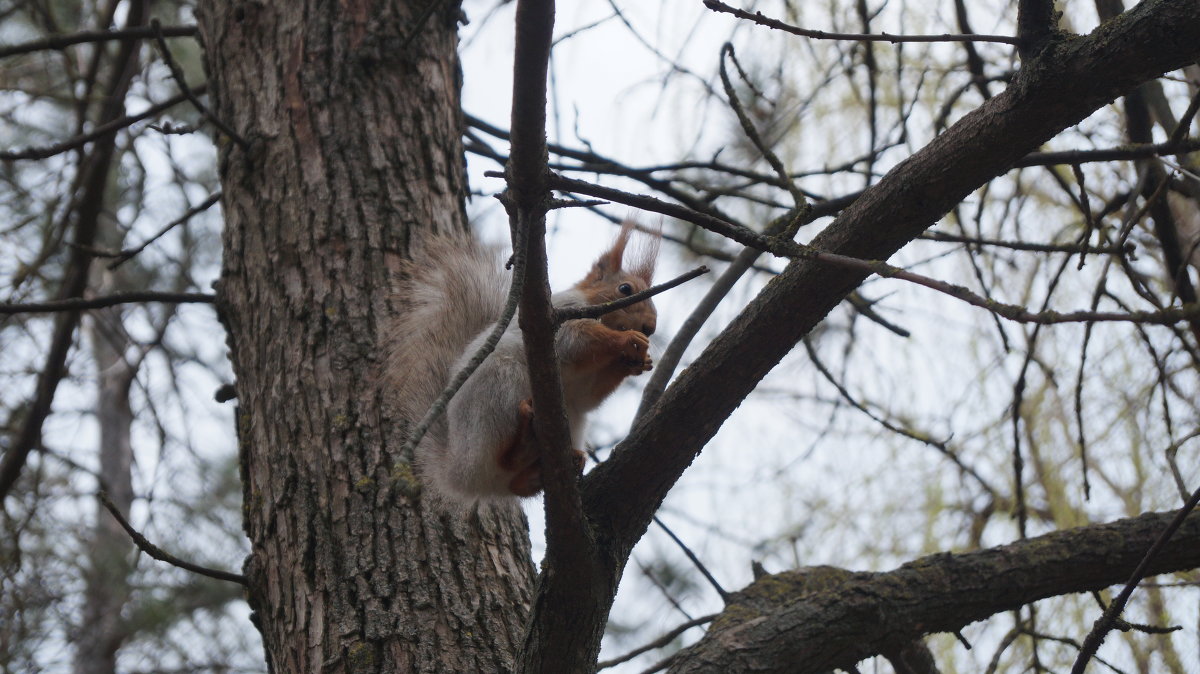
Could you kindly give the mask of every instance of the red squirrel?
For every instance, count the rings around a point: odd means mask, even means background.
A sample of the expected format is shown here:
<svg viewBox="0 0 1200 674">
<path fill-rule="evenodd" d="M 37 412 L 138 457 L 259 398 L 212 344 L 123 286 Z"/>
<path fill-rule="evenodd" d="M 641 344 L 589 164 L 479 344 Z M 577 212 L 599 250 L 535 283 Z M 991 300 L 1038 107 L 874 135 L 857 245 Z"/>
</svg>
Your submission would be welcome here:
<svg viewBox="0 0 1200 674">
<path fill-rule="evenodd" d="M 402 413 L 413 423 L 422 418 L 453 376 L 472 358 L 501 314 L 510 281 L 498 250 L 487 248 L 468 235 L 448 236 L 431 236 L 412 259 L 402 265 L 396 299 L 403 310 L 390 327 L 394 336 L 387 372 Z M 542 490 L 538 446 L 531 427 L 533 406 L 521 330 L 515 317 L 492 352 L 451 400 L 445 413 L 416 447 L 416 462 L 423 484 L 451 502 L 468 503 L 496 498 L 533 496 Z M 648 337 L 655 331 L 657 314 L 652 301 L 646 300 L 595 319 L 568 320 L 559 328 L 555 342 L 573 448 L 580 471 L 583 466 L 582 442 L 587 413 L 596 408 L 626 378 L 652 369 Z M 649 288 L 657 257 L 658 237 L 651 237 L 625 260 L 634 225 L 627 220 L 611 247 L 598 257 L 588 274 L 575 285 L 551 296 L 555 308 L 587 306 L 609 302 Z"/>
</svg>

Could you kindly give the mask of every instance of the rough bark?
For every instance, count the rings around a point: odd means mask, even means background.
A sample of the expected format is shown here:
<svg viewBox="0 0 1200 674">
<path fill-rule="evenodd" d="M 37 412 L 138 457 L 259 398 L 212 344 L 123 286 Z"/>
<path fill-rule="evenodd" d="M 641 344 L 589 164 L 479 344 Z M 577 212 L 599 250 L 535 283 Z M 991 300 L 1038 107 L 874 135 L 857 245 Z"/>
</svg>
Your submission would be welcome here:
<svg viewBox="0 0 1200 674">
<path fill-rule="evenodd" d="M 457 3 L 444 4 L 422 22 L 418 17 L 428 2 L 201 3 L 199 16 L 217 114 L 251 144 L 247 152 L 227 142 L 220 157 L 225 217 L 224 266 L 218 291 L 237 381 L 246 527 L 253 549 L 246 563 L 250 599 L 272 668 L 283 673 L 507 671 L 524 627 L 532 573 L 525 522 L 515 508 L 485 510 L 475 517 L 440 514 L 422 501 L 412 470 L 399 456 L 406 422 L 384 405 L 380 386 L 389 271 L 421 230 L 464 228 L 464 176 L 456 37 Z"/>
<path fill-rule="evenodd" d="M 1176 515 L 1172 511 L 1059 532 L 984 551 L 962 554 L 943 553 L 917 560 L 888 573 L 857 573 L 824 567 L 773 574 L 760 579 L 732 598 L 704 638 L 683 652 L 672 662 L 671 672 L 825 672 L 837 668 L 852 671 L 853 664 L 874 654 L 889 652 L 928 633 L 956 631 L 973 622 L 1050 596 L 1097 590 L 1125 581 L 1154 541 Z M 1163 573 L 1200 567 L 1200 513 L 1193 513 L 1151 563 L 1151 573 Z"/>
</svg>

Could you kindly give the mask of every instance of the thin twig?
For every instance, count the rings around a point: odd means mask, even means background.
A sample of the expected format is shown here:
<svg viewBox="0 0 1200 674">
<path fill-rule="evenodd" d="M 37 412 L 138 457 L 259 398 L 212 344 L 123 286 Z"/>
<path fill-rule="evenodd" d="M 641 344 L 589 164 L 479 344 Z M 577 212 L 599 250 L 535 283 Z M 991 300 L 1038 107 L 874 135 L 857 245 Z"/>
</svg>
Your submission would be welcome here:
<svg viewBox="0 0 1200 674">
<path fill-rule="evenodd" d="M 75 197 L 63 215 L 64 223 L 73 222 L 69 256 L 56 296 L 60 300 L 83 298 L 87 287 L 92 257 L 87 251 L 95 242 L 106 192 L 114 162 L 115 138 L 109 135 L 95 144 L 87 156 L 80 155 L 79 171 L 72 190 Z M 54 317 L 54 327 L 32 398 L 0 462 L 0 502 L 6 499 L 19 477 L 31 452 L 40 444 L 44 422 L 50 416 L 57 387 L 67 373 L 67 359 L 80 318 L 79 311 L 63 311 Z M 115 120 L 124 112 L 124 102 L 133 78 L 137 51 L 129 41 L 122 41 L 112 64 L 111 78 L 103 88 L 104 95 L 98 121 Z M 140 26 L 145 17 L 145 5 L 134 3 L 126 17 L 127 27 Z"/>
<path fill-rule="evenodd" d="M 39 51 L 60 50 L 76 44 L 114 40 L 135 39 L 147 39 L 155 36 L 157 31 L 148 27 L 137 27 L 120 30 L 94 31 L 85 31 L 69 34 L 48 36 L 40 39 L 0 48 L 0 58 Z M 179 26 L 161 26 L 161 34 L 165 37 L 186 37 L 195 35 L 198 29 L 190 24 Z"/>
<path fill-rule="evenodd" d="M 978 238 L 934 231 L 923 233 L 919 238 L 925 240 L 950 243 L 959 243 L 1000 248 L 1011 250 L 1050 253 L 1085 254 L 1106 254 L 1110 255 L 1127 254 L 1135 249 L 1132 243 L 1124 246 L 1092 246 L 1076 244 L 1049 244 L 1015 241 L 1008 241 Z"/>
<path fill-rule="evenodd" d="M 1183 444 L 1196 437 L 1200 436 L 1200 427 L 1172 444 L 1165 451 L 1165 455 L 1173 478 L 1181 496 L 1186 504 L 1188 493 L 1180 470 L 1176 458 L 1178 451 Z"/>
<path fill-rule="evenodd" d="M 45 313 L 71 310 L 75 311 L 108 307 L 123 304 L 152 302 L 171 303 L 213 303 L 217 297 L 213 294 L 199 293 L 183 293 L 148 291 L 128 291 L 95 298 L 72 298 L 32 303 L 0 304 L 0 315 L 9 315 L 27 313 Z"/>
<path fill-rule="evenodd" d="M 1091 381 L 1085 376 L 1088 351 L 1095 325 L 1090 321 L 1085 324 L 1084 336 L 1080 344 L 1080 358 L 1077 370 L 1076 385 L 1074 391 L 1074 401 L 1075 417 L 1080 459 L 1083 491 L 1085 500 L 1090 500 L 1090 466 L 1083 407 L 1083 392 L 1085 381 Z M 1111 259 L 1105 261 L 1100 277 L 1093 295 L 1091 306 L 1092 312 L 1097 310 L 1104 290 L 1108 271 L 1111 266 Z"/>
<path fill-rule="evenodd" d="M 162 31 L 162 27 L 158 19 L 151 19 L 151 27 L 155 32 L 155 40 L 159 51 L 173 78 L 180 88 L 182 92 L 203 117 L 211 122 L 222 132 L 236 143 L 244 151 L 249 149 L 249 143 L 208 109 L 186 82 L 183 71 L 173 57 L 166 43 L 165 36 Z"/>
<path fill-rule="evenodd" d="M 932 35 L 893 35 L 885 33 L 875 34 L 839 33 L 800 28 L 765 16 L 760 12 L 753 13 L 732 7 L 716 0 L 704 0 L 705 6 L 713 11 L 727 13 L 742 19 L 749 20 L 764 26 L 808 38 L 851 41 L 900 43 L 905 42 L 991 42 L 1018 45 L 1018 38 L 1001 35 L 956 35 L 952 34 Z"/>
<path fill-rule="evenodd" d="M 730 595 L 717 580 L 707 567 L 691 549 L 656 515 L 652 519 L 658 527 L 671 538 L 709 583 L 723 600 L 727 602 Z"/>
<path fill-rule="evenodd" d="M 143 120 L 153 117 L 174 106 L 189 99 L 186 95 L 180 94 L 165 101 L 151 106 L 141 113 L 126 116 L 98 126 L 92 131 L 52 145 L 40 148 L 31 148 L 10 152 L 0 152 L 0 161 L 7 161 L 31 159 L 45 159 L 79 147 L 109 135 Z M 208 86 L 204 84 L 194 88 L 192 92 L 197 95 L 204 93 Z"/>
<path fill-rule="evenodd" d="M 746 136 L 761 154 L 775 172 L 778 179 L 792 197 L 796 211 L 795 218 L 797 222 L 803 217 L 807 209 L 807 200 L 802 192 L 790 178 L 782 162 L 770 147 L 761 137 L 749 116 L 745 111 L 729 77 L 726 68 L 726 58 L 732 61 L 743 79 L 749 86 L 753 86 L 737 59 L 733 44 L 727 41 L 720 50 L 719 73 L 727 98 Z"/>
<path fill-rule="evenodd" d="M 976 294 L 964 287 L 952 284 L 901 269 L 880 261 L 870 261 L 824 252 L 815 252 L 810 256 L 815 260 L 871 272 L 883 277 L 905 280 L 945 294 L 1015 322 L 1034 324 L 1056 324 L 1092 321 L 1103 322 L 1125 322 L 1170 325 L 1200 318 L 1200 303 L 1188 303 L 1155 311 L 1137 311 L 1124 313 L 1081 311 L 1070 312 L 1046 311 L 1033 312 L 1020 305 L 1009 304 L 987 299 Z"/>
<path fill-rule="evenodd" d="M 937 450 L 953 462 L 964 475 L 968 475 L 976 480 L 985 491 L 995 499 L 997 494 L 993 487 L 976 471 L 968 465 L 948 446 L 948 441 L 935 440 L 926 433 L 915 431 L 898 426 L 886 419 L 877 415 L 856 399 L 822 362 L 812 344 L 812 340 L 807 337 L 802 340 L 810 360 L 820 373 L 839 393 L 846 402 L 889 431 L 910 439 L 927 445 Z"/>
<path fill-rule="evenodd" d="M 683 220 L 747 246 L 778 255 L 785 254 L 799 254 L 800 249 L 798 245 L 790 249 L 782 243 L 773 240 L 748 228 L 686 206 L 669 202 L 653 197 L 628 193 L 623 191 L 557 175 L 553 174 L 547 176 L 552 189 L 586 195 Z"/>
<path fill-rule="evenodd" d="M 1065 644 L 1073 647 L 1078 651 L 1081 647 L 1078 641 L 1065 637 L 1061 637 L 1034 631 L 1027 628 L 1022 627 L 1018 629 L 1020 633 L 1035 639 L 1055 642 Z M 1112 664 L 1101 658 L 1095 656 L 1095 660 L 1106 666 L 1116 674 L 1124 674 L 1123 671 Z"/>
<path fill-rule="evenodd" d="M 1163 626 L 1129 622 L 1121 618 L 1117 618 L 1115 624 L 1116 629 L 1124 632 L 1133 631 L 1149 634 L 1168 634 L 1179 631 L 1184 628 L 1180 625 Z M 1099 591 L 1094 591 L 1090 593 L 1101 610 L 1103 611 L 1108 609 Z"/>
<path fill-rule="evenodd" d="M 712 284 L 704 296 L 677 331 L 660 358 L 656 367 L 643 389 L 643 394 L 633 421 L 635 426 L 661 396 L 688 347 L 708 319 L 742 276 L 753 266 L 762 253 L 757 247 L 747 246 L 732 259 L 730 264 Z M 782 230 L 791 220 L 780 217 L 770 224 L 766 231 L 768 237 Z"/>
<path fill-rule="evenodd" d="M 106 492 L 100 491 L 97 496 L 101 503 L 112 515 L 140 549 L 152 558 L 200 575 L 239 584 L 243 586 L 248 586 L 247 578 L 242 575 L 201 566 L 182 560 L 166 552 L 149 542 L 144 536 L 134 529 L 109 498 Z"/>
<path fill-rule="evenodd" d="M 784 188 L 784 184 L 775 176 L 720 162 L 715 159 L 708 161 L 685 161 L 646 166 L 629 166 L 590 150 L 582 150 L 551 143 L 547 145 L 549 152 L 560 157 L 579 161 L 582 165 L 569 167 L 570 170 L 605 173 L 624 176 L 649 184 L 669 186 L 669 180 L 647 181 L 648 176 L 661 172 L 678 172 L 695 169 L 725 173 L 754 182 Z M 468 126 L 505 141 L 510 139 L 510 133 L 468 113 L 465 117 Z M 843 164 L 814 171 L 788 173 L 789 179 L 849 171 L 864 159 L 852 158 Z M 472 148 L 467 148 L 502 164 L 506 163 L 507 157 L 488 148 Z M 805 193 L 815 199 L 816 195 Z M 858 197 L 855 192 L 849 197 Z"/>
<path fill-rule="evenodd" d="M 677 653 L 670 655 L 647 668 L 641 671 L 639 674 L 655 674 L 669 667 L 674 660 L 678 657 L 679 653 Z"/>
<path fill-rule="evenodd" d="M 601 304 L 578 307 L 555 308 L 554 313 L 555 323 L 560 324 L 568 320 L 597 318 L 604 315 L 638 303 L 709 272 L 708 266 L 701 266 L 666 282 L 652 287 L 629 296 Z"/>
<path fill-rule="evenodd" d="M 592 196 L 681 219 L 753 248 L 785 258 L 808 259 L 911 282 L 951 296 L 1015 322 L 1038 324 L 1051 324 L 1093 321 L 1146 323 L 1167 325 L 1200 319 L 1200 303 L 1186 303 L 1157 311 L 1120 313 L 1079 311 L 1067 313 L 1054 311 L 1032 312 L 1020 305 L 1007 304 L 981 297 L 964 287 L 941 281 L 896 267 L 882 261 L 866 260 L 823 251 L 779 237 L 770 237 L 694 209 L 647 196 L 631 194 L 622 191 L 552 174 L 549 178 L 552 188 Z"/>
<path fill-rule="evenodd" d="M 670 643 L 676 638 L 691 628 L 713 621 L 720 614 L 710 614 L 686 621 L 658 638 L 644 645 L 615 658 L 599 661 L 596 665 L 597 670 L 608 668 L 628 661 L 648 651 L 665 646 Z"/>
<path fill-rule="evenodd" d="M 707 567 L 682 539 L 679 538 L 657 515 L 653 517 L 653 521 L 676 545 L 703 576 L 707 579 L 724 601 L 728 600 L 729 594 L 720 584 Z M 587 451 L 590 458 L 597 464 L 603 463 L 597 452 L 589 448 Z"/>
<path fill-rule="evenodd" d="M 1071 164 L 1141 159 L 1158 156 L 1172 156 L 1190 153 L 1200 149 L 1200 138 L 1157 144 L 1132 144 L 1120 147 L 1094 150 L 1083 150 L 1030 153 L 1013 164 L 1014 168 L 1038 166 Z"/>
<path fill-rule="evenodd" d="M 116 259 L 107 265 L 109 271 L 116 268 L 141 252 L 152 243 L 175 227 L 186 222 L 196 215 L 206 210 L 218 202 L 223 193 L 218 190 L 199 204 L 187 210 L 183 215 L 164 226 L 161 230 L 148 238 L 135 248 L 122 250 L 116 255 Z"/>
<path fill-rule="evenodd" d="M 1178 145 L 1185 139 L 1192 122 L 1200 108 L 1200 91 L 1197 91 L 1191 100 L 1188 107 L 1180 118 L 1175 129 L 1172 133 L 1168 141 L 1168 145 Z"/>
<path fill-rule="evenodd" d="M 1072 668 L 1071 674 L 1083 674 L 1089 660 L 1093 657 L 1109 631 L 1111 630 L 1138 584 L 1145 575 L 1148 567 L 1158 553 L 1197 505 L 1200 501 L 1200 489 L 1197 489 L 1147 551 L 1121 592 L 1097 621 L 1088 635 Z"/>
</svg>

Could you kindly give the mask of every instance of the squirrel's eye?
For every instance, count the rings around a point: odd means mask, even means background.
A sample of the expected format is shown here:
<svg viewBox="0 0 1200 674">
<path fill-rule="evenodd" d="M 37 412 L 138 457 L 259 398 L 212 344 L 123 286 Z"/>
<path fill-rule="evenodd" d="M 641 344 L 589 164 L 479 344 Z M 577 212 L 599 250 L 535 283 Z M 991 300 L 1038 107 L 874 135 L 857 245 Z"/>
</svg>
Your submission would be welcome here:
<svg viewBox="0 0 1200 674">
<path fill-rule="evenodd" d="M 618 291 L 624 295 L 628 296 L 633 294 L 633 290 L 632 286 L 628 283 L 623 283 L 618 286 Z"/>
</svg>

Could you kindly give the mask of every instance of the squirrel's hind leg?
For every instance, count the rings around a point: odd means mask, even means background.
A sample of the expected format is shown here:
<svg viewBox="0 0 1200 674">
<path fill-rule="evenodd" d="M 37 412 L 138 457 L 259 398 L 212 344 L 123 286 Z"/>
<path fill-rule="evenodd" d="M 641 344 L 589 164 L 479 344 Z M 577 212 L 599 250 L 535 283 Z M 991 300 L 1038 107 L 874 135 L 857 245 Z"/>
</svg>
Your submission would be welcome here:
<svg viewBox="0 0 1200 674">
<path fill-rule="evenodd" d="M 533 409 L 531 399 L 521 400 L 518 410 L 518 426 L 512 442 L 499 453 L 496 460 L 502 469 L 516 471 L 516 475 L 509 480 L 508 487 L 510 492 L 521 497 L 533 496 L 542 491 L 541 471 L 539 449 L 534 438 L 532 425 Z M 578 473 L 582 473 L 587 456 L 579 449 L 572 449 Z"/>
<path fill-rule="evenodd" d="M 541 491 L 540 466 L 537 446 L 533 436 L 532 421 L 533 413 L 532 400 L 527 398 L 521 401 L 518 407 L 518 422 L 516 431 L 510 443 L 501 450 L 496 458 L 498 465 L 504 470 L 517 472 L 508 483 L 509 492 L 521 497 L 533 496 Z"/>
</svg>

